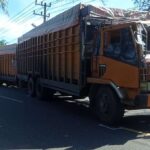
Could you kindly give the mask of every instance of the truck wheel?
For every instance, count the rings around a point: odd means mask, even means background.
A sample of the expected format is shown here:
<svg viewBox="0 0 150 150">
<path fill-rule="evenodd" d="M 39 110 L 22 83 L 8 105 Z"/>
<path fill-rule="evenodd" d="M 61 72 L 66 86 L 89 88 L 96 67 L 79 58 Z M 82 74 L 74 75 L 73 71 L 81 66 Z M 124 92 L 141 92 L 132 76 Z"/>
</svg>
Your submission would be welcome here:
<svg viewBox="0 0 150 150">
<path fill-rule="evenodd" d="M 53 97 L 54 91 L 50 89 L 43 87 L 40 82 L 40 79 L 37 79 L 35 89 L 37 98 L 40 100 L 49 100 L 49 97 L 52 101 Z"/>
<path fill-rule="evenodd" d="M 95 97 L 95 110 L 96 114 L 101 121 L 106 124 L 111 125 L 115 125 L 119 123 L 119 122 L 122 118 L 124 113 L 123 104 L 121 104 L 120 100 L 114 92 L 110 87 L 104 86 L 105 87 L 100 87 L 100 88 L 97 92 L 96 96 Z"/>
<path fill-rule="evenodd" d="M 33 79 L 34 78 L 30 78 L 28 82 L 28 92 L 30 96 L 34 97 L 35 95 L 35 83 Z"/>
<path fill-rule="evenodd" d="M 39 77 L 36 81 L 35 92 L 36 90 L 36 95 L 39 100 L 43 100 L 46 96 L 46 91 L 45 93 L 44 88 L 41 84 L 40 81 Z"/>
<path fill-rule="evenodd" d="M 49 101 L 50 101 L 54 100 L 54 96 L 55 90 L 47 88 L 46 87 L 45 92 L 46 94 Z"/>
<path fill-rule="evenodd" d="M 90 110 L 94 112 L 95 108 L 95 97 L 97 93 L 97 91 L 99 87 L 96 85 L 95 85 L 90 88 L 89 97 L 90 102 L 89 105 Z"/>
<path fill-rule="evenodd" d="M 0 81 L 0 85 L 4 84 L 2 83 L 4 82 Z"/>
<path fill-rule="evenodd" d="M 19 88 L 23 88 L 23 86 L 22 81 L 18 79 L 17 81 L 17 85 Z"/>
</svg>

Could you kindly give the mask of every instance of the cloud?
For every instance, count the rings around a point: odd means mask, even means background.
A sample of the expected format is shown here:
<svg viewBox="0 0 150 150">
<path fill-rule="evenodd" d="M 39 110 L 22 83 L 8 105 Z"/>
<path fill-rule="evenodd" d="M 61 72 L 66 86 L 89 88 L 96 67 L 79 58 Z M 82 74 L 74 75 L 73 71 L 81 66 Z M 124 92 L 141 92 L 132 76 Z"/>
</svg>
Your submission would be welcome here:
<svg viewBox="0 0 150 150">
<path fill-rule="evenodd" d="M 39 25 L 41 22 L 42 24 L 42 17 L 32 15 L 32 13 L 35 8 L 34 5 L 34 0 L 31 1 L 31 0 L 22 1 L 18 0 L 11 0 L 9 3 L 9 12 L 13 17 L 14 15 L 18 13 L 20 8 L 22 11 L 23 7 L 25 7 L 29 5 L 29 4 L 33 2 L 33 9 L 32 11 L 32 7 L 29 7 L 29 12 L 27 15 L 29 14 L 31 17 L 25 17 L 23 14 L 21 19 L 21 16 L 17 21 L 13 21 L 12 19 L 7 16 L 3 15 L 0 15 L 0 21 L 1 19 L 0 28 L 0 40 L 3 39 L 7 41 L 9 42 L 7 43 L 17 42 L 18 37 L 19 37 L 33 28 L 32 24 Z M 69 4 L 65 1 L 71 2 L 68 0 L 57 0 L 57 3 L 54 3 L 50 9 L 49 8 L 50 12 L 51 17 L 52 17 L 61 12 L 67 9 L 73 5 L 74 4 L 78 3 L 81 0 L 74 1 L 74 3 L 69 3 Z M 99 4 L 100 3 L 95 0 L 90 2 L 98 6 Z M 48 2 L 48 0 L 44 0 L 42 1 Z M 37 1 L 40 2 L 40 0 Z M 67 5 L 68 7 L 68 8 L 66 7 Z M 17 8 L 16 6 L 17 3 Z M 82 0 L 84 1 L 86 0 Z M 14 13 L 15 11 L 15 14 Z"/>
<path fill-rule="evenodd" d="M 21 23 L 13 21 L 12 21 L 6 16 L 0 16 L 1 23 L 0 24 L 0 39 L 4 39 L 9 42 L 11 43 L 13 41 L 17 41 L 18 37 L 19 37 L 23 34 L 27 32 L 33 28 L 32 23 L 36 24 L 34 25 L 39 25 L 42 21 L 42 19 L 38 19 L 35 17 L 33 17 L 24 21 L 25 22 L 19 22 Z"/>
</svg>

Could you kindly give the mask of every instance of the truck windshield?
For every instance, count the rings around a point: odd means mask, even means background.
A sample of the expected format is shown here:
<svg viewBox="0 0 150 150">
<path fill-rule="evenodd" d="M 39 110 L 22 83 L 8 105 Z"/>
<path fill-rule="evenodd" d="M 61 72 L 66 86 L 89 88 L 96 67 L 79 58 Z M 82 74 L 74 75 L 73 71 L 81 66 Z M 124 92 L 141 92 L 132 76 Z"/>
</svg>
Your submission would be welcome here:
<svg viewBox="0 0 150 150">
<path fill-rule="evenodd" d="M 126 63 L 133 65 L 137 65 L 137 58 L 136 51 L 134 45 L 134 44 L 130 30 L 130 28 L 126 27 L 124 28 L 120 28 L 115 30 L 111 30 L 104 32 L 104 55 L 113 59 Z"/>
</svg>

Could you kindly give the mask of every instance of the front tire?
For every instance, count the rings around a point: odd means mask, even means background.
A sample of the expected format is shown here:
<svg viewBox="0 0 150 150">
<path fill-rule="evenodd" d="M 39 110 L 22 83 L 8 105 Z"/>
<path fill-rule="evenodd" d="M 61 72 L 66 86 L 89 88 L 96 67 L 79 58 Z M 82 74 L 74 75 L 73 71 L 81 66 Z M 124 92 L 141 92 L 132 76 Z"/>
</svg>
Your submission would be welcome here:
<svg viewBox="0 0 150 150">
<path fill-rule="evenodd" d="M 124 112 L 123 104 L 122 104 L 120 100 L 111 88 L 107 86 L 103 86 L 99 88 L 95 97 L 92 101 L 94 101 L 94 110 L 96 114 L 100 120 L 101 121 L 105 124 L 111 125 L 115 125 L 119 123 L 121 120 L 123 116 Z"/>
</svg>

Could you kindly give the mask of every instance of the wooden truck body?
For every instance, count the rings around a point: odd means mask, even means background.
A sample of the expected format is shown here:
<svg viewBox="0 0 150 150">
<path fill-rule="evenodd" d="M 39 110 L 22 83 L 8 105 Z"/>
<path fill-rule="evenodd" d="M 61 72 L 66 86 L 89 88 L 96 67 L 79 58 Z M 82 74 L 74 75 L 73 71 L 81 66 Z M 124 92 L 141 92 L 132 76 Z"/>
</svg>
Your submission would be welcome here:
<svg viewBox="0 0 150 150">
<path fill-rule="evenodd" d="M 1 83 L 6 82 L 6 83 L 11 82 L 11 83 L 16 81 L 16 44 L 11 44 L 13 45 L 1 46 L 0 49 L 0 81 Z"/>
<path fill-rule="evenodd" d="M 18 69 L 17 75 L 19 79 L 23 79 L 27 81 L 30 77 L 34 78 L 40 77 L 40 81 L 44 87 L 49 87 L 49 86 L 53 89 L 57 90 L 78 96 L 80 95 L 83 88 L 84 88 L 85 76 L 84 78 L 85 73 L 83 67 L 85 65 L 82 61 L 82 55 L 81 51 L 82 47 L 81 37 L 82 35 L 81 28 L 81 22 L 79 16 L 80 10 L 82 6 L 78 5 L 72 9 L 71 9 L 66 12 L 59 15 L 55 18 L 51 20 L 47 24 L 40 27 L 22 36 L 19 40 L 17 52 L 17 71 Z"/>
</svg>

